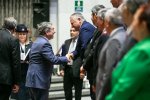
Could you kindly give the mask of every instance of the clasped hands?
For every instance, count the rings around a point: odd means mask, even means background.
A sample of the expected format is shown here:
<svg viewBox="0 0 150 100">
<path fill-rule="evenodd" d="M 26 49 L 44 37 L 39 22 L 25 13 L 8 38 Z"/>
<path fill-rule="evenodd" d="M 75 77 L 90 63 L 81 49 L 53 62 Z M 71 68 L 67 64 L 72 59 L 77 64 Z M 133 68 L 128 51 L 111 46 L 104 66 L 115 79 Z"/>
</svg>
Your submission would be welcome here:
<svg viewBox="0 0 150 100">
<path fill-rule="evenodd" d="M 66 56 L 68 60 L 69 63 L 72 59 L 73 61 L 74 56 L 73 53 L 70 53 L 66 54 Z"/>
<path fill-rule="evenodd" d="M 85 76 L 85 70 L 82 65 L 80 68 L 80 79 L 83 79 Z M 66 54 L 66 56 L 69 62 L 72 60 L 73 60 L 74 56 L 73 53 L 70 53 Z"/>
</svg>

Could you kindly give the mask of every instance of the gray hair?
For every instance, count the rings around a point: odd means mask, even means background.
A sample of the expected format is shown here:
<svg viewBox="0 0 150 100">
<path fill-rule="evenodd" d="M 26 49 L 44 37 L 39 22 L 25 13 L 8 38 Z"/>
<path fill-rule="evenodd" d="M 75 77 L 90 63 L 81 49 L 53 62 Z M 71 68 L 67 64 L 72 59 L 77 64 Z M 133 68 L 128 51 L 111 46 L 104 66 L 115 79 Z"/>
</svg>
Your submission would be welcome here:
<svg viewBox="0 0 150 100">
<path fill-rule="evenodd" d="M 41 35 L 45 35 L 45 33 L 49 32 L 51 30 L 52 24 L 51 22 L 42 22 L 36 26 L 39 28 L 37 30 L 40 36 Z"/>
<path fill-rule="evenodd" d="M 103 21 L 105 18 L 105 13 L 108 12 L 106 11 L 110 9 L 108 8 L 104 8 L 100 10 L 99 10 L 97 14 L 97 17 L 102 19 Z"/>
<path fill-rule="evenodd" d="M 81 13 L 77 12 L 76 12 L 74 13 L 69 17 L 72 17 L 76 19 L 80 18 L 83 22 L 85 19 Z"/>
<path fill-rule="evenodd" d="M 149 3 L 148 2 L 148 0 L 124 0 L 123 4 L 124 2 L 127 6 L 129 10 L 133 15 L 139 7 L 143 4 Z"/>
<path fill-rule="evenodd" d="M 122 26 L 123 24 L 122 16 L 121 15 L 120 11 L 116 8 L 111 8 L 113 9 L 109 9 L 106 13 L 105 15 L 105 19 L 106 19 L 113 24 L 118 26 Z"/>
<path fill-rule="evenodd" d="M 91 9 L 91 12 L 97 15 L 98 11 L 106 7 L 102 6 L 104 5 L 98 5 L 100 4 L 96 5 Z"/>
<path fill-rule="evenodd" d="M 16 18 L 15 20 L 14 17 L 8 17 L 4 19 L 3 29 L 4 28 L 5 28 L 9 30 L 12 30 L 16 28 L 17 24 Z"/>
</svg>

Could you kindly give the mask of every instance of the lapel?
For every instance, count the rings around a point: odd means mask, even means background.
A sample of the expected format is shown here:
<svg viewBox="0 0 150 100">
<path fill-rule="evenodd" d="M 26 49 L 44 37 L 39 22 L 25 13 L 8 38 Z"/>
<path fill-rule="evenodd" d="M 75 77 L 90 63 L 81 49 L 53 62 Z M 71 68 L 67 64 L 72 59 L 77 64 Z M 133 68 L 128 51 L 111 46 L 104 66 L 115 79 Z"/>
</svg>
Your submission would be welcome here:
<svg viewBox="0 0 150 100">
<path fill-rule="evenodd" d="M 25 53 L 27 53 L 27 51 L 31 48 L 31 44 L 29 43 L 30 44 L 26 44 L 25 47 Z"/>
<path fill-rule="evenodd" d="M 69 49 L 72 39 L 68 39 L 70 40 L 67 40 L 65 44 L 66 46 L 66 53 L 68 53 Z"/>
</svg>

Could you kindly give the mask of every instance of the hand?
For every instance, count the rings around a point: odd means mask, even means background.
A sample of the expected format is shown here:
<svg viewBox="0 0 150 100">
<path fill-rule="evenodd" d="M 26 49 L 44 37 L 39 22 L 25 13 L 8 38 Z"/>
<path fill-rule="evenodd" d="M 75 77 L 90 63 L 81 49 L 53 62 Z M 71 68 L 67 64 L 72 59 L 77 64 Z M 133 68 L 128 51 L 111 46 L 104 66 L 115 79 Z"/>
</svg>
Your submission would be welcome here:
<svg viewBox="0 0 150 100">
<path fill-rule="evenodd" d="M 12 89 L 13 94 L 14 93 L 17 93 L 19 90 L 19 85 L 17 85 L 15 84 Z"/>
<path fill-rule="evenodd" d="M 66 56 L 69 63 L 72 59 L 71 58 L 71 57 L 70 53 L 66 54 Z"/>
<path fill-rule="evenodd" d="M 94 85 L 92 85 L 92 90 L 95 94 L 96 92 L 96 86 Z"/>
<path fill-rule="evenodd" d="M 80 68 L 80 73 L 85 73 L 85 70 L 82 65 Z"/>
<path fill-rule="evenodd" d="M 80 68 L 80 79 L 83 79 L 85 76 L 85 70 L 82 65 Z"/>
<path fill-rule="evenodd" d="M 80 73 L 80 79 L 84 79 L 85 75 L 84 73 Z"/>
<path fill-rule="evenodd" d="M 60 76 L 64 77 L 64 70 L 62 70 L 58 73 L 60 73 Z"/>
<path fill-rule="evenodd" d="M 74 57 L 73 53 L 70 53 L 70 58 L 73 59 Z"/>
</svg>

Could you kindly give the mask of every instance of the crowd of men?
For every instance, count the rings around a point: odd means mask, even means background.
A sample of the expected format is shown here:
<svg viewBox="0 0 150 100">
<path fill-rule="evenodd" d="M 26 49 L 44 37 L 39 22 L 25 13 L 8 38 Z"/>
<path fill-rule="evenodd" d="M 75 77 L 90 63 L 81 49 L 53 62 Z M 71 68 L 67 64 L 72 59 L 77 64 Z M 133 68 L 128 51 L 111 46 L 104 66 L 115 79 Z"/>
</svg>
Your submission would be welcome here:
<svg viewBox="0 0 150 100">
<path fill-rule="evenodd" d="M 72 100 L 72 88 L 74 85 L 75 91 L 75 100 L 81 100 L 81 93 L 82 89 L 81 85 L 84 77 L 86 73 L 90 86 L 90 95 L 92 100 L 131 100 L 129 99 L 136 100 L 139 98 L 142 100 L 149 100 L 145 98 L 150 91 L 143 89 L 147 87 L 144 85 L 150 83 L 145 81 L 146 82 L 138 83 L 146 77 L 141 76 L 147 74 L 143 72 L 143 68 L 150 66 L 145 64 L 150 62 L 150 61 L 145 58 L 149 58 L 149 54 L 142 55 L 142 52 L 149 48 L 147 47 L 141 47 L 145 45 L 144 44 L 136 48 L 136 45 L 140 44 L 141 41 L 149 37 L 149 29 L 149 22 L 148 17 L 150 12 L 148 12 L 149 0 L 110 0 L 114 8 L 107 8 L 103 5 L 99 4 L 94 6 L 91 10 L 91 19 L 95 27 L 94 31 L 92 25 L 85 20 L 83 15 L 80 13 L 75 13 L 70 16 L 70 20 L 71 26 L 75 31 L 79 33 L 78 37 L 72 37 L 68 40 L 66 40 L 62 48 L 62 55 L 67 52 L 73 60 L 73 64 L 66 64 L 62 65 L 60 73 L 64 78 L 64 89 L 66 100 Z M 72 45 L 75 38 L 78 38 L 77 42 L 75 46 L 74 50 L 70 51 Z M 142 26 L 139 25 L 144 22 L 148 24 L 141 30 Z M 147 33 L 147 35 L 143 35 L 143 33 Z M 145 9 L 140 12 L 141 9 Z M 139 66 L 142 69 L 138 69 Z M 134 75 L 138 73 L 140 75 Z M 147 57 L 143 57 L 141 56 L 147 56 Z M 129 53 L 132 52 L 132 54 Z"/>
</svg>

